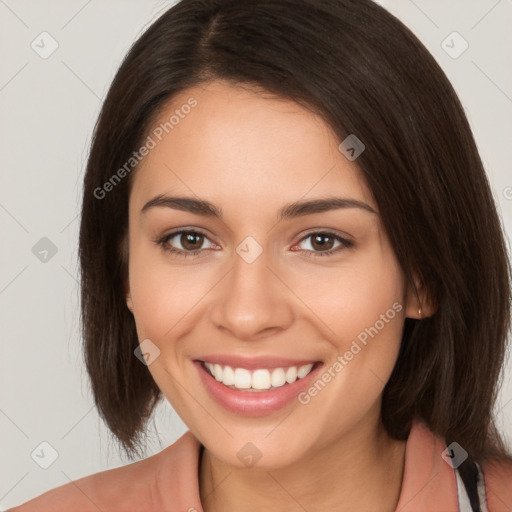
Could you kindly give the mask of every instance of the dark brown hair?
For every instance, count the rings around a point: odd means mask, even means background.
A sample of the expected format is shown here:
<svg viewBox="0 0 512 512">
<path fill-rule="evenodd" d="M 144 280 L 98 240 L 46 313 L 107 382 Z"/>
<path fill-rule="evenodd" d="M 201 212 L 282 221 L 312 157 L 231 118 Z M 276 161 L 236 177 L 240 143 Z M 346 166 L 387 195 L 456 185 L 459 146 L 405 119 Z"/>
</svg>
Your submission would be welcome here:
<svg viewBox="0 0 512 512">
<path fill-rule="evenodd" d="M 182 0 L 157 19 L 133 45 L 112 82 L 96 125 L 85 176 L 79 247 L 81 270 L 82 327 L 85 361 L 98 411 L 129 457 L 139 456 L 145 427 L 161 394 L 146 366 L 133 355 L 138 343 L 134 320 L 124 301 L 127 266 L 126 244 L 130 187 L 135 169 L 106 193 L 98 193 L 144 141 L 151 122 L 177 93 L 205 81 L 219 79 L 291 99 L 320 115 L 341 140 L 354 133 L 367 147 L 356 161 L 379 208 L 382 222 L 403 271 L 410 279 L 414 269 L 438 309 L 433 316 L 420 320 L 406 319 L 399 357 L 383 394 L 382 420 L 390 436 L 406 440 L 413 418 L 421 419 L 441 438 L 459 443 L 477 463 L 494 456 L 508 456 L 492 415 L 504 362 L 511 307 L 511 272 L 502 227 L 469 124 L 453 87 L 433 57 L 407 27 L 383 8 L 368 0 Z"/>
</svg>

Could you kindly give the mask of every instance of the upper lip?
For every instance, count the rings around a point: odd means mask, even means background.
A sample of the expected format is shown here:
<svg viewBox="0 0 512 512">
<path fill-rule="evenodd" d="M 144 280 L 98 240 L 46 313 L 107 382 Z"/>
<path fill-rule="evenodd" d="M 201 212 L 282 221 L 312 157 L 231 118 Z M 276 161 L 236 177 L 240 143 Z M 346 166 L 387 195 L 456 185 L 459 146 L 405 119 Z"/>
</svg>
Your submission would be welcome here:
<svg viewBox="0 0 512 512">
<path fill-rule="evenodd" d="M 272 368 L 280 368 L 294 366 L 300 366 L 319 362 L 319 359 L 294 359 L 275 356 L 260 356 L 244 357 L 232 355 L 213 355 L 196 358 L 200 361 L 223 366 L 227 365 L 233 368 L 259 369 Z"/>
</svg>

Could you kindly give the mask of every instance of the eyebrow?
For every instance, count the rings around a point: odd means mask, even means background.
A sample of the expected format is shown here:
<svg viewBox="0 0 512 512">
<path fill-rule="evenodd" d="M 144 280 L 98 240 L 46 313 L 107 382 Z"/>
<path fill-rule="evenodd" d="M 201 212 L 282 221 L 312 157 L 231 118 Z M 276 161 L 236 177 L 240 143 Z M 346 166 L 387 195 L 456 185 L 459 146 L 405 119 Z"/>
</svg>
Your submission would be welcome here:
<svg viewBox="0 0 512 512">
<path fill-rule="evenodd" d="M 278 218 L 280 221 L 314 214 L 337 209 L 356 208 L 378 215 L 376 211 L 369 205 L 357 199 L 332 197 L 331 198 L 307 200 L 298 201 L 284 206 L 278 213 Z M 142 214 L 153 208 L 159 207 L 168 208 L 179 210 L 208 217 L 223 219 L 223 213 L 221 208 L 208 201 L 189 197 L 172 197 L 161 194 L 148 201 L 141 209 Z"/>
</svg>

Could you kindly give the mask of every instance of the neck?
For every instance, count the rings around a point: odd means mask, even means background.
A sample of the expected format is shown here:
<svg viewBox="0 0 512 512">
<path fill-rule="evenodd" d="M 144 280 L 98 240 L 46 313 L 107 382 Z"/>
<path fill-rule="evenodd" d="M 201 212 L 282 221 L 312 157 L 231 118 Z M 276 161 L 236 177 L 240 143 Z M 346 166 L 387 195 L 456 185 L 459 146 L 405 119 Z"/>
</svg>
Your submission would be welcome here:
<svg viewBox="0 0 512 512">
<path fill-rule="evenodd" d="M 369 510 L 394 511 L 399 500 L 405 461 L 405 442 L 390 439 L 379 420 L 368 425 L 358 425 L 350 431 L 311 455 L 295 462 L 290 466 L 267 470 L 252 468 L 238 468 L 225 464 L 205 448 L 200 464 L 199 483 L 202 504 L 205 512 L 229 512 L 243 510 L 247 512 L 266 510 L 280 511 L 331 510 L 356 512 Z"/>
</svg>

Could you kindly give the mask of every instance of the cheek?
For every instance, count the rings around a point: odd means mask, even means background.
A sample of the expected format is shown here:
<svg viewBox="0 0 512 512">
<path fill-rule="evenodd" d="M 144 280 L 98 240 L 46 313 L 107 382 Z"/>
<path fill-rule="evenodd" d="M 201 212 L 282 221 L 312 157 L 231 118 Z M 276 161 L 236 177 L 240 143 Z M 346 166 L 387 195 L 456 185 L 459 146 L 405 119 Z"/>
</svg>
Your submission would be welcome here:
<svg viewBox="0 0 512 512">
<path fill-rule="evenodd" d="M 191 266 L 180 264 L 170 264 L 164 253 L 153 248 L 144 248 L 142 242 L 139 247 L 135 247 L 130 254 L 130 288 L 134 310 L 134 314 L 139 334 L 151 339 L 160 340 L 172 335 L 172 330 L 177 323 L 186 323 L 187 315 L 208 291 L 209 287 L 207 277 L 200 266 Z"/>
<path fill-rule="evenodd" d="M 301 294 L 307 304 L 319 316 L 316 324 L 325 334 L 330 343 L 332 350 L 326 373 L 331 367 L 331 374 L 336 376 L 329 385 L 330 391 L 323 396 L 334 403 L 344 403 L 352 413 L 363 413 L 377 399 L 390 376 L 399 353 L 405 315 L 403 274 L 390 248 L 377 246 L 344 265 L 328 269 L 319 267 L 316 278 L 309 280 L 309 286 L 303 284 L 297 295 Z"/>
<path fill-rule="evenodd" d="M 361 334 L 362 339 L 369 329 L 375 334 L 372 327 L 376 326 L 380 336 L 399 339 L 403 321 L 404 299 L 404 285 L 402 271 L 389 247 L 381 247 L 377 242 L 374 247 L 356 254 L 337 266 L 324 267 L 319 265 L 308 276 L 307 281 L 296 274 L 293 279 L 296 284 L 294 291 L 318 317 L 318 325 L 322 324 L 326 336 L 341 352 L 347 350 L 352 340 Z"/>
<path fill-rule="evenodd" d="M 135 243 L 130 253 L 130 288 L 133 304 L 133 310 L 139 341 L 149 339 L 159 349 L 159 356 L 149 365 L 148 369 L 157 385 L 182 418 L 188 418 L 187 397 L 183 395 L 182 388 L 179 383 L 187 379 L 187 372 L 190 371 L 182 354 L 182 345 L 179 341 L 180 336 L 190 329 L 193 309 L 204 295 L 208 289 L 192 267 L 171 265 L 163 253 L 150 247 L 145 247 L 142 240 L 140 244 Z"/>
</svg>

